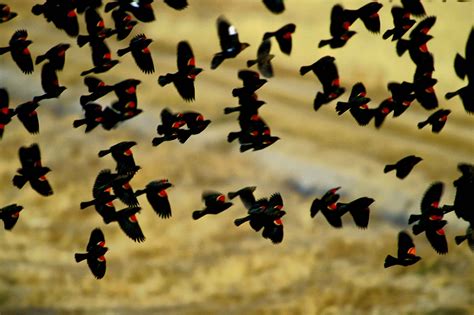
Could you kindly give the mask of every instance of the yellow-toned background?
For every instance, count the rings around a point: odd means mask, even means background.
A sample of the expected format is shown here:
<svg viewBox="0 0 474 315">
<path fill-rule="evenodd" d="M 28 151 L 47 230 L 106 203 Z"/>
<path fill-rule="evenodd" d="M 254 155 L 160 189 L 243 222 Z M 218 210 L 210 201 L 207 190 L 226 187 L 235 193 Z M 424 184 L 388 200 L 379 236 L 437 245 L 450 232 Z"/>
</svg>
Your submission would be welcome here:
<svg viewBox="0 0 474 315">
<path fill-rule="evenodd" d="M 441 204 L 451 204 L 454 194 L 452 183 L 459 175 L 455 167 L 459 161 L 474 163 L 474 117 L 466 114 L 458 98 L 445 102 L 443 95 L 464 85 L 454 74 L 453 61 L 457 51 L 464 55 L 465 42 L 473 24 L 473 3 L 431 1 L 424 4 L 429 15 L 438 16 L 428 47 L 435 57 L 436 90 L 441 107 L 452 110 L 444 130 L 436 136 L 427 129 L 418 130 L 416 124 L 430 115 L 416 103 L 399 119 L 387 118 L 381 129 L 357 126 L 349 113 L 339 118 L 334 110 L 335 102 L 314 113 L 311 102 L 320 85 L 312 73 L 300 78 L 298 68 L 329 54 L 335 57 L 342 83 L 347 89 L 360 80 L 365 83 L 374 108 L 389 95 L 385 85 L 391 81 L 411 81 L 415 69 L 408 55 L 398 58 L 394 43 L 367 32 L 359 20 L 352 27 L 358 32 L 343 49 L 317 48 L 318 41 L 329 36 L 329 14 L 334 1 L 286 0 L 287 11 L 279 15 L 271 14 L 259 0 L 189 0 L 191 6 L 178 13 L 157 0 L 154 4 L 156 22 L 138 25 L 132 34 L 143 32 L 154 40 L 151 48 L 157 73 L 150 75 L 141 74 L 129 55 L 120 58 L 120 64 L 99 77 L 111 84 L 127 78 L 143 80 L 138 89 L 139 105 L 145 112 L 108 133 L 99 127 L 88 135 L 72 127 L 72 120 L 82 117 L 79 96 L 88 93 L 78 73 L 91 67 L 90 48 L 77 48 L 75 40 L 29 12 L 35 1 L 7 1 L 20 16 L 0 26 L 0 46 L 5 46 L 15 29 L 27 28 L 34 57 L 60 42 L 71 43 L 64 72 L 59 73 L 60 82 L 69 88 L 57 99 L 43 101 L 39 110 L 41 134 L 30 136 L 16 119 L 8 125 L 0 145 L 0 207 L 15 202 L 25 207 L 13 231 L 0 231 L 0 312 L 24 314 L 427 314 L 474 314 L 474 278 L 473 257 L 466 244 L 457 248 L 452 239 L 463 232 L 466 224 L 457 221 L 454 214 L 447 215 L 448 256 L 437 256 L 422 235 L 414 238 L 421 261 L 412 267 L 384 269 L 382 264 L 387 253 L 396 254 L 397 231 L 407 228 L 408 213 L 418 212 L 421 196 L 432 181 L 439 180 L 446 184 Z M 154 213 L 143 196 L 139 198 L 143 209 L 138 218 L 147 240 L 139 245 L 128 239 L 114 223 L 106 226 L 92 208 L 80 212 L 79 203 L 90 198 L 95 175 L 102 169 L 116 166 L 110 157 L 99 159 L 96 152 L 123 140 L 135 140 L 134 158 L 142 168 L 130 184 L 137 190 L 153 179 L 169 178 L 176 186 L 168 191 L 174 217 L 162 221 Z M 245 61 L 254 57 L 262 34 L 290 22 L 297 24 L 292 57 L 281 54 L 274 44 L 275 77 L 259 90 L 259 97 L 268 103 L 259 111 L 281 141 L 262 151 L 239 154 L 237 143 L 226 143 L 227 132 L 239 129 L 235 115 L 223 116 L 223 107 L 237 104 L 230 91 L 241 84 L 236 71 L 245 67 Z M 246 214 L 239 200 L 225 213 L 193 222 L 190 212 L 201 207 L 201 191 L 211 189 L 226 192 L 250 185 L 257 186 L 257 198 L 281 191 L 285 202 L 285 240 L 275 246 L 246 227 L 235 228 L 232 220 Z M 366 195 L 375 198 L 368 230 L 357 230 L 348 217 L 343 230 L 331 229 L 322 217 L 310 218 L 309 210 L 312 200 L 334 186 L 341 186 L 342 202 Z M 207 129 L 184 144 L 166 142 L 157 148 L 150 146 L 164 106 L 176 110 L 197 110 L 213 121 Z M 205 68 L 196 81 L 196 101 L 188 104 L 182 101 L 172 85 L 162 88 L 156 83 L 157 75 L 176 70 L 176 44 L 187 39 L 193 48 L 198 66 Z M 43 164 L 54 170 L 48 176 L 55 195 L 44 198 L 27 186 L 19 191 L 10 181 L 19 165 L 18 147 L 36 142 L 41 146 Z M 8 55 L 0 56 L 0 87 L 8 88 L 12 108 L 41 93 L 39 66 L 31 76 L 23 75 Z M 219 49 L 215 21 L 222 13 L 238 28 L 240 39 L 252 45 L 235 60 L 225 61 L 217 70 L 209 70 L 210 59 Z M 109 249 L 105 279 L 95 280 L 84 263 L 76 264 L 72 254 L 84 250 L 93 227 L 102 227 Z M 425 158 L 406 179 L 400 182 L 393 174 L 383 174 L 383 166 L 411 153 Z M 380 12 L 383 32 L 392 27 L 391 6 L 397 2 L 385 2 Z M 113 52 L 127 45 L 130 38 L 119 43 L 113 37 L 107 41 Z M 340 1 L 346 8 L 358 8 L 365 1 Z M 98 101 L 109 106 L 112 95 Z M 114 26 L 107 14 L 106 26 Z"/>
</svg>

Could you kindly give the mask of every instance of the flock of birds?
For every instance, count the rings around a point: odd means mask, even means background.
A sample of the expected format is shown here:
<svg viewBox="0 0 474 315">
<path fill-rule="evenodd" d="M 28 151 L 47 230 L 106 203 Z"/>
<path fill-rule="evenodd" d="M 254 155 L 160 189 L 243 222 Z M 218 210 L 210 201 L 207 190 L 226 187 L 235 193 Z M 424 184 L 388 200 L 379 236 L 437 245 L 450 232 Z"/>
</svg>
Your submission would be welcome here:
<svg viewBox="0 0 474 315">
<path fill-rule="evenodd" d="M 89 44 L 91 50 L 93 67 L 82 72 L 84 83 L 90 94 L 81 96 L 79 100 L 85 116 L 72 122 L 74 129 L 85 125 L 85 133 L 90 132 L 99 125 L 106 130 L 114 129 L 121 123 L 142 113 L 137 101 L 137 88 L 141 81 L 131 78 L 109 85 L 93 74 L 101 74 L 116 66 L 120 61 L 113 58 L 105 40 L 115 35 L 118 42 L 128 38 L 136 24 L 155 21 L 152 0 L 115 0 L 105 4 L 104 13 L 111 12 L 115 28 L 107 28 L 99 10 L 103 5 L 102 0 L 48 0 L 32 7 L 32 14 L 43 17 L 70 36 L 76 38 L 78 48 Z M 416 67 L 412 82 L 388 83 L 390 95 L 377 107 L 369 108 L 365 85 L 361 81 L 354 85 L 347 101 L 338 101 L 335 108 L 339 116 L 349 111 L 359 125 L 367 125 L 373 120 L 377 129 L 392 111 L 395 118 L 401 116 L 415 99 L 426 110 L 438 109 L 438 100 L 434 89 L 437 79 L 433 78 L 434 59 L 426 44 L 432 37 L 429 33 L 437 18 L 431 15 L 418 22 L 410 17 L 422 18 L 427 15 L 420 0 L 401 0 L 402 6 L 393 6 L 392 11 L 394 27 L 386 31 L 382 37 L 396 42 L 396 52 L 401 57 L 407 50 Z M 145 194 L 151 207 L 160 218 L 167 219 L 173 215 L 166 190 L 174 185 L 167 179 L 152 181 L 142 189 L 134 190 L 130 183 L 140 167 L 135 162 L 131 148 L 138 143 L 131 141 L 123 141 L 97 153 L 100 158 L 109 155 L 116 161 L 115 171 L 104 169 L 99 172 L 92 187 L 92 200 L 81 202 L 80 209 L 94 207 L 106 225 L 115 221 L 126 235 L 134 241 L 141 242 L 145 239 L 136 215 L 141 209 L 138 197 Z M 273 75 L 271 44 L 273 38 L 283 54 L 290 55 L 292 50 L 292 35 L 296 30 L 296 25 L 290 22 L 275 31 L 264 34 L 255 59 L 246 61 L 249 68 L 256 64 L 259 72 L 244 68 L 237 73 L 243 85 L 232 90 L 232 95 L 238 99 L 238 106 L 224 108 L 224 114 L 238 113 L 239 131 L 229 132 L 227 142 L 238 140 L 241 152 L 261 150 L 275 143 L 280 138 L 271 134 L 270 128 L 257 111 L 266 102 L 259 99 L 256 91 L 264 85 Z M 421 214 L 412 214 L 408 221 L 415 236 L 424 232 L 430 244 L 440 254 L 446 254 L 448 250 L 444 227 L 447 223 L 442 216 L 451 211 L 469 224 L 465 234 L 454 237 L 457 245 L 466 240 L 474 252 L 474 164 L 460 163 L 458 168 L 462 175 L 453 182 L 457 193 L 452 205 L 439 206 L 444 186 L 441 182 L 432 183 L 421 200 Z M 282 218 L 286 213 L 282 196 L 277 192 L 268 197 L 255 198 L 256 187 L 252 186 L 225 194 L 217 191 L 205 191 L 202 195 L 204 209 L 192 211 L 192 219 L 197 220 L 206 215 L 216 215 L 226 210 L 234 204 L 229 200 L 239 197 L 248 214 L 234 221 L 236 227 L 248 222 L 251 228 L 273 243 L 282 243 L 284 234 Z M 64 69 L 66 53 L 71 44 L 60 43 L 35 59 L 35 66 L 42 63 L 41 84 L 45 93 L 13 108 L 9 108 L 9 95 L 6 89 L 0 87 L 0 139 L 9 122 L 16 116 L 31 134 L 39 133 L 38 107 L 42 101 L 59 97 L 66 87 L 60 85 L 57 74 Z M 376 2 L 370 2 L 354 11 L 335 4 L 330 15 L 330 39 L 320 40 L 319 47 L 329 46 L 334 49 L 342 47 L 357 33 L 349 28 L 360 19 L 370 33 L 380 33 L 380 18 L 378 14 L 383 4 Z M 338 186 L 329 190 L 320 198 L 314 198 L 309 211 L 313 219 L 320 211 L 331 226 L 341 229 L 343 216 L 349 212 L 357 228 L 368 228 L 372 198 L 361 197 L 351 201 L 339 202 Z M 158 136 L 152 139 L 152 145 L 157 146 L 166 141 L 177 140 L 184 144 L 190 136 L 202 133 L 211 122 L 197 111 L 174 112 L 168 107 L 161 111 L 161 123 L 157 127 Z M 203 69 L 197 67 L 191 45 L 185 41 L 179 41 L 177 48 L 177 71 L 159 76 L 157 82 L 162 87 L 172 83 L 184 101 L 191 102 L 195 99 L 194 81 Z M 46 177 L 51 169 L 42 165 L 39 145 L 34 144 L 19 148 L 20 167 L 11 182 L 20 189 L 29 182 L 32 189 L 44 196 L 52 196 L 53 190 Z M 347 89 L 341 85 L 334 57 L 326 55 L 312 64 L 300 67 L 301 76 L 312 71 L 321 82 L 322 90 L 317 92 L 313 104 L 315 111 L 340 97 Z M 456 74 L 462 79 L 467 78 L 467 85 L 446 95 L 447 100 L 459 95 L 467 113 L 474 114 L 474 30 L 470 32 L 464 57 L 457 53 L 454 64 Z M 217 29 L 221 50 L 214 55 L 209 68 L 216 69 L 227 59 L 234 58 L 251 45 L 240 41 L 237 30 L 223 15 L 217 18 Z M 77 263 L 85 259 L 94 276 L 100 280 L 106 273 L 106 250 L 104 233 L 98 227 L 91 232 L 85 253 L 75 253 Z M 8 53 L 23 73 L 30 74 L 34 71 L 33 59 L 29 50 L 30 41 L 26 30 L 20 29 L 13 34 L 7 46 L 0 48 L 0 55 Z M 148 46 L 153 41 L 144 34 L 137 34 L 131 38 L 129 45 L 117 51 L 119 57 L 130 54 L 142 73 L 151 74 L 155 71 L 152 55 Z M 404 230 L 398 235 L 398 256 L 386 256 L 384 267 L 412 265 L 421 259 L 416 253 L 412 237 Z M 404 179 L 423 158 L 411 155 L 385 167 L 384 173 L 395 171 L 397 178 Z M 419 129 L 430 124 L 433 132 L 440 133 L 450 113 L 450 109 L 439 109 L 418 124 Z M 0 215 L 6 230 L 11 230 L 17 222 L 22 205 L 12 204 L 0 209 Z M 285 11 L 283 0 L 263 0 L 264 5 L 273 13 L 279 14 Z M 5 23 L 17 16 L 7 4 L 0 4 L 0 23 Z M 95 101 L 112 92 L 118 97 L 110 106 L 103 107 Z M 164 0 L 172 9 L 183 10 L 188 5 L 186 0 Z M 79 34 L 78 14 L 84 15 L 88 35 Z M 118 200 L 126 206 L 117 211 L 114 203 Z M 408 39 L 403 37 L 411 29 Z"/>
</svg>

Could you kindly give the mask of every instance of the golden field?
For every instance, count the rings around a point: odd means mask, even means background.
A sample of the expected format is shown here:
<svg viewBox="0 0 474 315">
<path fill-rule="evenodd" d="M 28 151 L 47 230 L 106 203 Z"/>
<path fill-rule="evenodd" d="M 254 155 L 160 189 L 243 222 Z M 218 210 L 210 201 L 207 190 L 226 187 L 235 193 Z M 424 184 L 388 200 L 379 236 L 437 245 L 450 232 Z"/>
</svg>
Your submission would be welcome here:
<svg viewBox="0 0 474 315">
<path fill-rule="evenodd" d="M 418 130 L 416 124 L 430 115 L 416 102 L 398 119 L 387 118 L 380 131 L 373 126 L 359 127 L 348 113 L 340 117 L 333 111 L 336 101 L 314 113 L 312 101 L 321 84 L 311 73 L 301 78 L 297 70 L 325 55 L 334 55 L 346 93 L 337 100 L 346 100 L 353 83 L 364 82 L 373 108 L 390 95 L 385 86 L 389 81 L 412 81 L 414 67 L 407 54 L 400 58 L 395 54 L 395 44 L 368 32 L 359 21 L 351 27 L 358 32 L 342 49 L 317 48 L 318 41 L 329 36 L 329 13 L 336 1 L 286 0 L 287 11 L 277 16 L 269 12 L 259 0 L 191 0 L 188 8 L 178 13 L 158 0 L 153 4 L 157 21 L 137 26 L 131 35 L 142 32 L 155 41 L 151 45 L 156 71 L 152 76 L 140 72 L 129 55 L 119 58 L 119 65 L 98 77 L 111 84 L 130 77 L 142 80 L 137 96 L 144 113 L 108 132 L 98 128 L 87 134 L 72 127 L 72 121 L 83 116 L 78 97 L 88 92 L 79 73 L 91 67 L 90 48 L 76 46 L 75 40 L 29 12 L 35 1 L 6 0 L 20 16 L 0 26 L 0 47 L 6 46 L 15 29 L 27 28 L 34 58 L 59 42 L 73 44 L 66 54 L 66 65 L 58 80 L 68 88 L 58 99 L 42 101 L 40 109 L 40 135 L 29 135 L 16 118 L 7 126 L 0 144 L 0 207 L 17 202 L 25 207 L 14 230 L 0 232 L 0 314 L 374 314 L 466 315 L 474 313 L 474 259 L 466 244 L 456 247 L 453 236 L 463 233 L 466 226 L 452 214 L 447 215 L 447 234 L 450 252 L 445 256 L 436 255 L 423 235 L 414 238 L 421 261 L 412 267 L 382 268 L 386 254 L 396 254 L 397 232 L 408 227 L 408 214 L 418 212 L 422 194 L 434 180 L 446 183 L 441 204 L 450 204 L 454 196 L 453 180 L 460 176 L 455 166 L 460 162 L 474 163 L 474 116 L 466 114 L 459 99 L 444 100 L 444 94 L 467 84 L 456 77 L 453 66 L 455 53 L 464 54 L 466 39 L 473 25 L 473 3 L 424 1 L 428 15 L 438 16 L 428 45 L 435 57 L 436 91 L 441 107 L 453 111 L 440 135 L 426 129 Z M 142 212 L 137 216 L 147 241 L 135 244 L 114 224 L 106 225 L 92 208 L 80 211 L 79 202 L 91 199 L 92 185 L 99 170 L 116 167 L 111 157 L 97 158 L 97 152 L 125 139 L 139 142 L 133 153 L 141 168 L 130 184 L 138 190 L 154 179 L 168 178 L 175 186 L 168 191 L 174 217 L 165 221 L 157 217 L 144 197 L 140 197 Z M 230 91 L 241 84 L 236 72 L 255 56 L 262 34 L 290 22 L 297 24 L 291 57 L 282 54 L 273 46 L 275 76 L 259 90 L 259 98 L 267 102 L 260 112 L 280 141 L 262 151 L 240 153 L 236 143 L 226 143 L 227 133 L 238 129 L 236 115 L 223 115 L 223 107 L 238 105 Z M 225 213 L 192 221 L 191 212 L 202 207 L 201 194 L 204 190 L 232 191 L 248 185 L 257 186 L 256 195 L 261 198 L 280 191 L 285 201 L 285 237 L 283 243 L 275 246 L 252 231 L 246 224 L 236 229 L 233 220 L 246 214 L 239 200 Z M 348 217 L 342 230 L 332 229 L 320 215 L 311 220 L 309 210 L 312 200 L 335 186 L 341 186 L 341 202 L 364 196 L 375 198 L 368 230 L 356 229 Z M 170 141 L 154 148 L 151 144 L 164 107 L 177 111 L 196 110 L 213 121 L 207 129 L 184 144 Z M 196 102 L 184 103 L 172 85 L 161 87 L 156 82 L 158 75 L 176 70 L 176 44 L 187 39 L 194 49 L 197 65 L 205 69 L 196 79 Z M 53 169 L 48 178 L 55 192 L 51 197 L 41 197 L 27 185 L 20 191 L 10 183 L 19 165 L 18 147 L 39 143 L 44 165 Z M 0 86 L 8 89 L 12 108 L 42 93 L 39 66 L 31 76 L 23 75 L 8 55 L 0 56 Z M 236 26 L 241 40 L 252 45 L 235 59 L 224 62 L 217 70 L 209 70 L 212 57 L 219 49 L 215 20 L 222 13 Z M 95 280 L 85 263 L 76 264 L 72 255 L 85 249 L 92 228 L 103 229 L 108 247 L 106 276 L 101 280 Z M 404 181 L 383 172 L 383 166 L 409 154 L 419 155 L 424 159 Z M 385 2 L 380 12 L 383 32 L 392 27 L 391 6 L 397 2 Z M 118 43 L 113 36 L 107 42 L 113 53 L 127 45 L 131 37 Z M 346 8 L 357 8 L 368 1 L 340 1 Z M 107 96 L 98 102 L 108 106 L 115 97 Z M 107 14 L 106 25 L 113 26 Z"/>
</svg>

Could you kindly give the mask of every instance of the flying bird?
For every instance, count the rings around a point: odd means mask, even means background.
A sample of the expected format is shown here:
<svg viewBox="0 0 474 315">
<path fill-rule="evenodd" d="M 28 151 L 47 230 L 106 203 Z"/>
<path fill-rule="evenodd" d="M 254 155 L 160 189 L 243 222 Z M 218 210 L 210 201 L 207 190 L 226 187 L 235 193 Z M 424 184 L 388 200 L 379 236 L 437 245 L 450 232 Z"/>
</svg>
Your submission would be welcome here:
<svg viewBox="0 0 474 315">
<path fill-rule="evenodd" d="M 99 151 L 98 156 L 103 157 L 109 154 L 111 154 L 113 158 L 117 163 L 116 170 L 119 174 L 132 174 L 137 171 L 137 166 L 135 162 L 131 148 L 137 144 L 135 141 L 122 141 L 112 146 L 108 149 L 103 150 Z"/>
<path fill-rule="evenodd" d="M 264 77 L 269 78 L 273 77 L 273 68 L 271 62 L 275 55 L 270 54 L 271 46 L 271 41 L 268 39 L 264 39 L 261 43 L 258 49 L 257 54 L 257 59 L 249 60 L 247 62 L 247 68 L 257 64 L 259 71 Z"/>
<path fill-rule="evenodd" d="M 273 13 L 278 14 L 282 13 L 285 9 L 284 0 L 263 0 L 264 5 Z"/>
<path fill-rule="evenodd" d="M 94 276 L 98 279 L 102 279 L 104 277 L 106 270 L 106 259 L 104 255 L 109 250 L 105 245 L 105 238 L 103 232 L 99 228 L 95 228 L 90 235 L 89 241 L 86 248 L 86 253 L 75 253 L 74 257 L 76 262 L 78 263 L 84 260 L 86 260 L 89 268 Z"/>
<path fill-rule="evenodd" d="M 405 231 L 401 231 L 398 235 L 398 254 L 396 258 L 390 255 L 386 256 L 384 264 L 384 269 L 395 265 L 405 266 L 409 266 L 414 264 L 419 261 L 422 257 L 416 256 L 416 249 L 413 241 L 409 234 Z"/>
<path fill-rule="evenodd" d="M 143 34 L 138 34 L 131 40 L 129 46 L 125 48 L 117 50 L 117 56 L 122 56 L 130 51 L 135 62 L 139 68 L 143 73 L 148 74 L 153 73 L 155 70 L 151 53 L 148 47 L 152 42 L 152 39 L 148 38 Z"/>
<path fill-rule="evenodd" d="M 393 170 L 397 171 L 396 172 L 396 176 L 400 179 L 404 179 L 409 174 L 416 164 L 418 164 L 421 160 L 422 162 L 422 158 L 414 155 L 410 155 L 401 159 L 394 164 L 389 164 L 385 165 L 384 169 L 384 173 L 387 173 Z"/>
<path fill-rule="evenodd" d="M 4 207 L 0 208 L 0 219 L 3 221 L 5 230 L 12 230 L 13 228 L 16 224 L 19 218 L 20 212 L 21 211 L 23 210 L 23 206 L 15 204 L 11 204 Z"/>
<path fill-rule="evenodd" d="M 330 225 L 336 228 L 342 228 L 342 221 L 340 212 L 338 211 L 337 202 L 340 196 L 337 192 L 341 187 L 336 187 L 327 191 L 320 199 L 316 198 L 313 201 L 311 206 L 310 211 L 311 218 L 314 218 L 318 212 L 322 213 Z"/>
<path fill-rule="evenodd" d="M 153 209 L 158 216 L 164 219 L 171 218 L 172 214 L 171 208 L 166 190 L 174 185 L 167 179 L 161 179 L 163 180 L 149 182 L 144 189 L 135 191 L 135 197 L 146 193 L 146 198 Z"/>
<path fill-rule="evenodd" d="M 296 26 L 294 23 L 290 23 L 283 26 L 277 30 L 273 32 L 268 32 L 264 33 L 263 37 L 263 41 L 264 41 L 273 37 L 275 37 L 276 40 L 281 51 L 285 54 L 290 55 L 292 50 L 292 35 L 295 31 L 296 30 Z"/>
<path fill-rule="evenodd" d="M 228 208 L 234 204 L 231 202 L 227 202 L 224 194 L 218 192 L 212 191 L 204 191 L 202 195 L 202 199 L 205 204 L 205 208 L 201 210 L 197 210 L 193 211 L 192 216 L 193 220 L 197 220 L 206 215 L 210 214 L 215 215 L 220 213 L 228 209 Z"/>
<path fill-rule="evenodd" d="M 0 88 L 0 139 L 2 139 L 5 128 L 8 123 L 10 123 L 11 119 L 15 114 L 15 110 L 11 108 L 9 108 L 9 95 L 7 90 L 3 88 Z"/>
<path fill-rule="evenodd" d="M 246 48 L 250 46 L 248 43 L 242 43 L 240 42 L 238 33 L 236 28 L 228 22 L 228 20 L 223 16 L 219 16 L 217 20 L 217 25 L 218 33 L 220 44 L 222 51 L 215 54 L 211 62 L 211 69 L 216 69 L 225 59 L 234 58 L 242 51 Z"/>
<path fill-rule="evenodd" d="M 447 118 L 451 111 L 448 109 L 439 109 L 439 110 L 435 112 L 431 115 L 424 121 L 418 123 L 418 128 L 421 129 L 427 125 L 430 124 L 432 127 L 432 132 L 434 133 L 438 133 L 441 131 L 445 124 L 447 120 Z"/>
<path fill-rule="evenodd" d="M 54 46 L 48 50 L 45 54 L 37 56 L 35 63 L 37 65 L 45 60 L 48 60 L 50 65 L 52 66 L 54 70 L 59 71 L 63 70 L 65 62 L 65 57 L 66 51 L 70 48 L 70 44 L 62 43 L 61 43 Z"/>
<path fill-rule="evenodd" d="M 0 48 L 0 55 L 10 52 L 11 55 L 14 61 L 23 73 L 27 74 L 31 74 L 34 70 L 32 57 L 28 47 L 33 41 L 27 39 L 28 35 L 27 30 L 17 30 L 12 36 L 7 47 Z"/>
<path fill-rule="evenodd" d="M 0 24 L 3 23 L 4 23 L 14 18 L 18 15 L 16 12 L 12 12 L 10 7 L 6 4 L 0 4 Z"/>
</svg>

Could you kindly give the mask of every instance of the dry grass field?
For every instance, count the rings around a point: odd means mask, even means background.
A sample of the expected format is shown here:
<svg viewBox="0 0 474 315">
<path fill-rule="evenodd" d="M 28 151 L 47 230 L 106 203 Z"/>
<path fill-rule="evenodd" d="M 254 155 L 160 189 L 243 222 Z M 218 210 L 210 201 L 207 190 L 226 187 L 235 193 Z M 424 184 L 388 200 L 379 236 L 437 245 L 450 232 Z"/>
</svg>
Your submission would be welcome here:
<svg viewBox="0 0 474 315">
<path fill-rule="evenodd" d="M 317 48 L 318 41 L 329 36 L 329 13 L 336 1 L 308 0 L 286 0 L 287 11 L 277 16 L 269 12 L 259 0 L 192 0 L 185 11 L 174 11 L 159 0 L 153 4 L 157 21 L 139 25 L 132 34 L 143 33 L 155 40 L 150 46 L 157 71 L 150 76 L 140 72 L 129 55 L 120 58 L 119 65 L 99 77 L 109 84 L 128 78 L 139 78 L 138 99 L 144 113 L 108 132 L 98 128 L 88 134 L 72 127 L 73 120 L 83 117 L 78 97 L 88 93 L 79 72 L 92 67 L 89 47 L 78 48 L 75 40 L 30 12 L 35 0 L 6 0 L 20 16 L 0 26 L 0 47 L 5 46 L 14 30 L 27 29 L 34 57 L 60 42 L 70 43 L 64 71 L 59 73 L 59 81 L 68 88 L 59 99 L 44 100 L 39 108 L 40 134 L 30 136 L 16 118 L 7 126 L 0 147 L 0 207 L 14 202 L 25 206 L 13 231 L 0 231 L 0 314 L 322 314 L 359 314 L 474 315 L 474 258 L 466 245 L 457 247 L 452 239 L 466 228 L 453 214 L 446 215 L 449 255 L 437 256 L 423 235 L 414 238 L 421 261 L 412 267 L 383 269 L 384 256 L 396 253 L 397 232 L 407 228 L 408 214 L 418 212 L 422 194 L 434 180 L 446 183 L 441 204 L 450 204 L 454 196 L 453 181 L 459 176 L 456 167 L 459 162 L 474 163 L 474 116 L 465 113 L 459 98 L 444 101 L 444 94 L 465 85 L 454 74 L 453 63 L 456 52 L 464 53 L 466 39 L 473 25 L 474 2 L 424 1 L 428 14 L 438 16 L 429 46 L 435 57 L 436 92 L 441 106 L 453 111 L 440 135 L 415 126 L 429 115 L 417 102 L 399 119 L 388 118 L 379 131 L 371 124 L 360 128 L 348 113 L 340 118 L 334 111 L 335 102 L 314 113 L 312 99 L 321 86 L 313 75 L 299 76 L 298 69 L 326 55 L 335 56 L 342 84 L 349 90 L 354 83 L 364 81 L 373 108 L 389 95 L 385 85 L 391 81 L 412 81 L 414 67 L 408 56 L 397 57 L 394 44 L 366 31 L 359 21 L 352 26 L 358 33 L 342 49 Z M 135 244 L 114 224 L 106 225 L 92 208 L 80 211 L 79 202 L 90 199 L 93 182 L 99 170 L 116 167 L 111 158 L 97 158 L 97 152 L 125 139 L 139 142 L 133 153 L 141 168 L 130 184 L 138 190 L 154 179 L 168 178 L 175 186 L 168 191 L 174 215 L 166 221 L 155 215 L 145 198 L 140 196 L 142 210 L 138 218 L 147 241 Z M 259 98 L 267 102 L 260 112 L 280 140 L 263 151 L 240 153 L 236 143 L 226 143 L 227 132 L 239 129 L 235 115 L 223 115 L 223 107 L 237 104 L 230 91 L 240 85 L 236 71 L 245 68 L 245 61 L 254 57 L 263 33 L 291 22 L 297 25 L 292 56 L 281 55 L 275 44 L 275 76 L 259 90 Z M 236 228 L 232 221 L 246 213 L 239 200 L 227 212 L 193 221 L 190 212 L 201 207 L 201 192 L 211 189 L 226 192 L 250 185 L 257 186 L 256 195 L 262 197 L 280 191 L 285 201 L 285 240 L 277 246 L 255 234 L 247 225 Z M 335 186 L 341 186 L 342 202 L 364 196 L 375 198 L 368 230 L 356 229 L 349 219 L 341 230 L 331 228 L 322 217 L 310 218 L 309 211 L 312 200 Z M 206 130 L 184 143 L 168 142 L 154 148 L 151 144 L 164 107 L 176 110 L 196 110 L 213 121 Z M 205 69 L 196 79 L 196 102 L 184 103 L 173 86 L 159 87 L 157 76 L 176 69 L 176 44 L 187 39 L 194 49 L 197 65 Z M 53 169 L 48 177 L 55 194 L 44 198 L 27 186 L 19 191 L 10 181 L 20 165 L 17 148 L 37 142 L 41 147 L 43 164 Z M 12 108 L 42 93 L 39 66 L 32 75 L 23 75 L 8 55 L 0 56 L 0 87 L 8 88 Z M 225 61 L 216 71 L 209 68 L 213 54 L 219 50 L 215 21 L 223 13 L 236 27 L 242 40 L 252 45 L 236 59 Z M 85 249 L 92 228 L 101 227 L 108 245 L 106 277 L 95 280 L 85 263 L 76 264 L 72 255 Z M 424 159 L 404 181 L 383 172 L 383 166 L 409 154 L 419 155 Z M 391 6 L 400 1 L 384 2 L 380 13 L 383 31 L 392 27 Z M 114 37 L 107 42 L 114 53 L 130 41 L 117 42 Z M 368 1 L 337 1 L 348 8 L 356 8 Z M 99 101 L 106 106 L 114 99 L 107 96 Z M 105 25 L 113 26 L 108 14 Z M 347 100 L 348 91 L 338 100 Z"/>
</svg>

